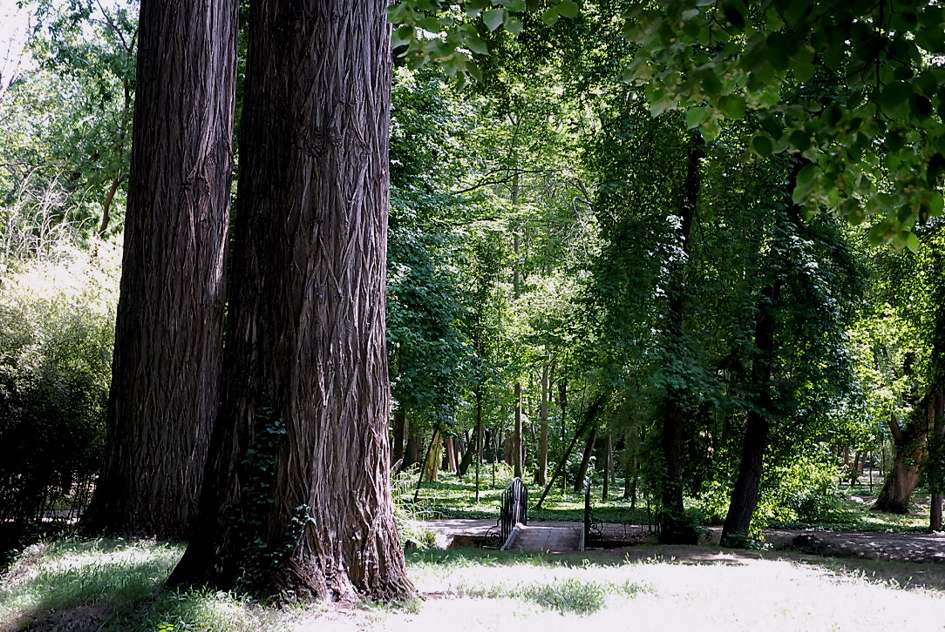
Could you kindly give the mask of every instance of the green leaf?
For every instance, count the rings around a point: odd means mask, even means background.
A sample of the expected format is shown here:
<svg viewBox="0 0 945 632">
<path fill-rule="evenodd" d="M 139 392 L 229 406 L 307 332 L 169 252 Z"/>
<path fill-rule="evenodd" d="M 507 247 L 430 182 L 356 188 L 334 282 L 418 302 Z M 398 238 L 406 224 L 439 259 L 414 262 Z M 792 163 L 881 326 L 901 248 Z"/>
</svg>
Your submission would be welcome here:
<svg viewBox="0 0 945 632">
<path fill-rule="evenodd" d="M 693 107 L 688 110 L 686 114 L 686 123 L 688 129 L 693 129 L 701 125 L 709 116 L 709 110 L 704 107 Z"/>
<path fill-rule="evenodd" d="M 465 43 L 470 50 L 475 53 L 484 55 L 488 53 L 488 44 L 480 38 L 477 34 L 469 34 L 466 39 Z"/>
<path fill-rule="evenodd" d="M 505 20 L 504 24 L 505 30 L 515 35 L 519 35 L 523 31 L 523 26 L 522 22 L 519 18 L 512 16 L 508 16 Z"/>
<path fill-rule="evenodd" d="M 719 103 L 719 108 L 726 117 L 737 120 L 742 119 L 745 114 L 745 109 L 746 105 L 743 97 L 735 95 L 728 95 L 720 98 Z"/>
<path fill-rule="evenodd" d="M 916 253 L 918 252 L 920 247 L 920 243 L 917 235 L 913 232 L 909 232 L 905 238 L 905 245 L 911 252 Z"/>
<path fill-rule="evenodd" d="M 945 209 L 945 200 L 940 192 L 932 192 L 929 202 L 929 213 L 934 216 L 941 215 Z"/>
<path fill-rule="evenodd" d="M 542 13 L 541 18 L 543 23 L 548 26 L 553 26 L 557 22 L 560 17 L 560 14 L 557 6 L 553 6 Z"/>
<path fill-rule="evenodd" d="M 770 156 L 773 150 L 773 145 L 771 140 L 768 136 L 762 135 L 756 135 L 752 140 L 752 147 L 760 156 L 765 157 Z"/>
<path fill-rule="evenodd" d="M 796 178 L 795 187 L 792 193 L 792 199 L 795 204 L 801 204 L 805 201 L 811 190 L 816 179 L 817 169 L 815 165 L 809 164 L 802 169 L 798 174 Z"/>
<path fill-rule="evenodd" d="M 662 98 L 649 104 L 649 110 L 652 117 L 657 117 L 673 107 L 673 101 L 668 98 Z"/>
<path fill-rule="evenodd" d="M 495 30 L 504 23 L 505 11 L 502 9 L 491 9 L 483 13 L 483 21 L 490 32 Z"/>
<path fill-rule="evenodd" d="M 391 40 L 391 46 L 394 48 L 410 44 L 413 40 L 415 36 L 415 32 L 413 26 L 402 25 L 393 32 Z"/>
<path fill-rule="evenodd" d="M 879 101 L 881 106 L 885 109 L 891 109 L 906 101 L 912 93 L 912 85 L 904 81 L 896 81 L 887 85 L 882 92 Z"/>
<path fill-rule="evenodd" d="M 564 0 L 557 5 L 559 14 L 564 17 L 569 18 L 573 18 L 577 17 L 579 9 L 577 3 L 572 0 Z"/>
</svg>

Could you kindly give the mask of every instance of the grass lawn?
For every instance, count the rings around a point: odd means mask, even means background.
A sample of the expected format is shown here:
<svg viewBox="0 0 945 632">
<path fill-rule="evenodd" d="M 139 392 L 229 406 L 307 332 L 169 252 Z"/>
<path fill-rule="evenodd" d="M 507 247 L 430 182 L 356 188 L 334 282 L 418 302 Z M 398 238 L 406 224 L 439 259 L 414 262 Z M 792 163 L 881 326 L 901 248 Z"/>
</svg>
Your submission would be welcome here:
<svg viewBox="0 0 945 632">
<path fill-rule="evenodd" d="M 507 478 L 497 480 L 496 487 L 492 487 L 488 464 L 483 468 L 479 502 L 475 503 L 475 485 L 472 476 L 462 478 L 443 472 L 439 473 L 440 481 L 422 484 L 417 503 L 413 502 L 417 476 L 402 476 L 397 479 L 395 487 L 398 504 L 404 507 L 417 519 L 456 518 L 498 519 L 502 493 L 509 482 Z M 772 523 L 770 527 L 791 528 L 815 528 L 829 530 L 899 532 L 922 531 L 928 527 L 929 496 L 920 490 L 915 493 L 912 511 L 904 516 L 869 511 L 879 489 L 878 484 L 871 495 L 867 486 L 846 487 L 834 508 L 815 522 Z M 540 510 L 532 510 L 541 494 L 541 488 L 526 480 L 529 491 L 530 520 L 583 521 L 584 493 L 562 492 L 560 485 L 550 492 Z M 621 485 L 615 485 L 608 501 L 601 500 L 600 483 L 592 491 L 593 515 L 596 520 L 604 522 L 647 524 L 648 518 L 645 502 L 639 498 L 636 509 L 631 509 L 629 501 L 622 499 L 623 490 Z M 695 501 L 687 498 L 687 506 L 695 510 Z"/>
<path fill-rule="evenodd" d="M 520 629 L 550 631 L 579 625 L 598 630 L 654 629 L 665 630 L 855 630 L 870 629 L 945 630 L 945 565 L 831 560 L 799 555 L 721 552 L 709 547 L 634 547 L 625 551 L 556 556 L 504 554 L 479 550 L 419 551 L 408 555 L 408 572 L 424 599 L 401 605 L 344 607 L 311 606 L 268 607 L 231 594 L 208 591 L 162 591 L 160 585 L 183 550 L 180 546 L 149 542 L 67 540 L 33 546 L 7 571 L 0 589 L 0 630 L 212 631 L 285 630 L 294 632 L 332 630 L 447 630 L 451 632 Z"/>
</svg>

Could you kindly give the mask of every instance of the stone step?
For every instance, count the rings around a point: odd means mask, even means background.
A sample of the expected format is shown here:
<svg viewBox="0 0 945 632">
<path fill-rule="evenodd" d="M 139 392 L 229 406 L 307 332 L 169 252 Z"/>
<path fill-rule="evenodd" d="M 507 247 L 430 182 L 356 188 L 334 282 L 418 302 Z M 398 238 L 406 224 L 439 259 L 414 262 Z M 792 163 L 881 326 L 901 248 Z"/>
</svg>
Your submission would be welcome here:
<svg viewBox="0 0 945 632">
<path fill-rule="evenodd" d="M 550 526 L 538 524 L 530 525 L 524 525 L 518 524 L 516 528 L 516 533 L 509 546 L 509 550 L 527 552 L 567 552 L 580 550 L 582 530 L 580 526 L 571 527 L 557 526 Z"/>
</svg>

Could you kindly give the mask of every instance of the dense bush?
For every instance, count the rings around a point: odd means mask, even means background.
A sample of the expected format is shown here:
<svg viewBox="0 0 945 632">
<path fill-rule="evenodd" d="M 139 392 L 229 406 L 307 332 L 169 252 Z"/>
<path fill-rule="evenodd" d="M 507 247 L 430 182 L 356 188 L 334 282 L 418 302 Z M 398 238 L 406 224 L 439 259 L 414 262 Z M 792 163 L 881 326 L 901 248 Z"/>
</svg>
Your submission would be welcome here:
<svg viewBox="0 0 945 632">
<path fill-rule="evenodd" d="M 765 479 L 760 500 L 752 521 L 752 536 L 759 536 L 761 529 L 773 524 L 822 522 L 829 519 L 837 509 L 840 501 L 839 483 L 841 470 L 835 459 L 825 451 L 819 453 L 803 454 L 789 463 L 770 467 Z M 699 508 L 708 522 L 719 525 L 724 521 L 728 508 L 731 493 L 730 484 L 717 478 L 705 483 L 699 498 Z"/>
<path fill-rule="evenodd" d="M 103 243 L 94 257 L 66 246 L 40 259 L 10 265 L 0 279 L 0 520 L 6 523 L 28 523 L 44 515 L 59 515 L 82 501 L 100 464 L 104 439 L 104 416 L 107 399 L 119 263 L 118 253 Z"/>
</svg>

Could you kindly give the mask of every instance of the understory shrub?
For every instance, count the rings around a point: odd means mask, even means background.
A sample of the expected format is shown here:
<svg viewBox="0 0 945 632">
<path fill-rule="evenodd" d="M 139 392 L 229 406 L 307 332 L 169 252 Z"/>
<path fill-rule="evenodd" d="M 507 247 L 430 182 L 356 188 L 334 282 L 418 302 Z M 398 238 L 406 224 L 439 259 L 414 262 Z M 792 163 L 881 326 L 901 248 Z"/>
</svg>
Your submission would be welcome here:
<svg viewBox="0 0 945 632">
<path fill-rule="evenodd" d="M 828 521 L 841 504 L 841 496 L 838 484 L 841 470 L 835 459 L 825 450 L 818 450 L 811 453 L 800 455 L 789 463 L 773 465 L 767 468 L 760 499 L 752 520 L 751 535 L 757 537 L 762 529 L 774 523 L 812 523 Z M 731 497 L 731 485 L 729 481 L 716 478 L 706 482 L 699 497 L 698 506 L 705 520 L 712 524 L 721 525 L 725 518 Z"/>
<path fill-rule="evenodd" d="M 39 259 L 28 260 L 6 268 L 0 280 L 0 520 L 10 524 L 26 524 L 44 516 L 65 517 L 82 501 L 101 462 L 104 437 L 104 417 L 110 378 L 110 366 L 120 258 L 117 249 L 101 243 L 94 256 L 66 245 Z"/>
</svg>

